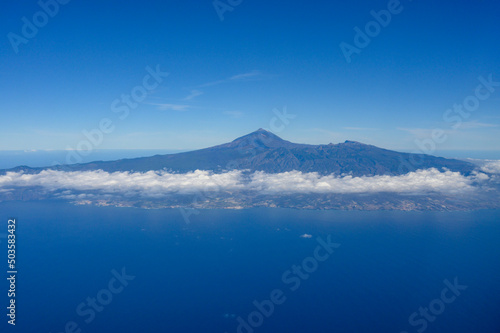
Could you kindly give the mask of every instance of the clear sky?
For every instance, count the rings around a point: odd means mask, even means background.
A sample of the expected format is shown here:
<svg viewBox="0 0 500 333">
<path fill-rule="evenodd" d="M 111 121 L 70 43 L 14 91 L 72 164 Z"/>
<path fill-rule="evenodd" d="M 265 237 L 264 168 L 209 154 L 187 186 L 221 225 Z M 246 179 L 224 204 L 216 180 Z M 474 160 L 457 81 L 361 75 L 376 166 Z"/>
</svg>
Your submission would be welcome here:
<svg viewBox="0 0 500 333">
<path fill-rule="evenodd" d="M 500 150 L 500 83 L 481 87 L 476 98 L 476 87 L 486 81 L 500 82 L 500 3 L 496 0 L 439 2 L 425 0 L 379 1 L 302 1 L 224 0 L 214 3 L 210 1 L 73 1 L 46 9 L 53 16 L 38 13 L 43 9 L 36 1 L 6 1 L 0 15 L 0 92 L 0 150 L 57 149 L 75 148 L 86 138 L 81 131 L 97 131 L 103 119 L 108 132 L 94 137 L 96 149 L 195 149 L 226 142 L 262 127 L 288 140 L 314 144 L 355 140 L 392 149 L 419 149 L 414 140 L 432 140 L 437 149 Z M 471 112 L 446 111 L 465 102 L 470 103 Z M 379 12 L 390 7 L 390 20 L 381 13 L 377 25 L 371 11 Z M 368 23 L 369 43 L 359 36 L 355 42 L 356 26 L 365 34 Z M 432 130 L 443 129 L 446 139 L 432 139 Z M 125 104 L 120 98 L 133 92 L 138 99 Z M 340 46 L 348 44 L 357 51 L 347 56 Z M 147 69 L 170 73 L 157 76 L 157 83 Z M 280 120 L 276 113 L 284 112 L 296 116 Z"/>
</svg>

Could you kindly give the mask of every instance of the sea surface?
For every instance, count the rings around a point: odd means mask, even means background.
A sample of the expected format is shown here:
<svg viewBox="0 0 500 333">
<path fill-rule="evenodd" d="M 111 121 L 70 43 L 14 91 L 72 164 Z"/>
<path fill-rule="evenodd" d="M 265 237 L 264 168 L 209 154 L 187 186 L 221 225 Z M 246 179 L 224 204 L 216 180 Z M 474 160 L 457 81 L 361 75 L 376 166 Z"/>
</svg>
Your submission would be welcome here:
<svg viewBox="0 0 500 333">
<path fill-rule="evenodd" d="M 356 332 L 454 332 L 499 333 L 500 326 L 500 211 L 447 212 L 337 211 L 314 211 L 282 209 L 199 210 L 186 221 L 177 209 L 147 210 L 128 208 L 75 206 L 62 202 L 0 202 L 0 251 L 2 275 L 6 276 L 7 243 L 5 238 L 8 218 L 16 218 L 17 279 L 16 284 L 16 328 L 6 324 L 8 282 L 3 278 L 0 332 L 107 332 L 263 332 L 324 332 L 333 333 Z"/>
</svg>

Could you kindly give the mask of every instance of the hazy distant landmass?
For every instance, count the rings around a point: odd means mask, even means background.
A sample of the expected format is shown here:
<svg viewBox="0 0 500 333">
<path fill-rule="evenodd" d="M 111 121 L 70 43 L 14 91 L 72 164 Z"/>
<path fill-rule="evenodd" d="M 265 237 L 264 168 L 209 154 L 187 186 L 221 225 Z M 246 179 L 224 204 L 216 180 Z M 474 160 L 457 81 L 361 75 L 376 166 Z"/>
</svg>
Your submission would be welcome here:
<svg viewBox="0 0 500 333">
<path fill-rule="evenodd" d="M 46 150 L 42 149 L 34 150 L 6 150 L 0 151 L 0 169 L 8 169 L 22 165 L 27 165 L 31 167 L 45 167 L 64 163 L 68 164 L 79 163 L 86 163 L 94 161 L 109 161 L 127 158 L 132 158 L 157 155 L 158 154 L 170 154 L 182 152 L 188 150 L 158 149 L 94 149 L 83 154 L 78 154 L 80 160 L 71 162 L 67 161 L 70 151 L 66 150 Z"/>
<path fill-rule="evenodd" d="M 303 209 L 348 209 L 445 210 L 462 210 L 500 207 L 498 172 L 500 168 L 496 161 L 479 166 L 466 161 L 421 154 L 401 153 L 353 141 L 336 144 L 312 145 L 288 142 L 263 128 L 228 143 L 195 151 L 146 157 L 36 168 L 22 166 L 0 171 L 0 200 L 23 200 L 64 199 L 79 204 L 130 206 L 146 208 L 178 207 L 203 208 L 285 207 Z"/>
</svg>

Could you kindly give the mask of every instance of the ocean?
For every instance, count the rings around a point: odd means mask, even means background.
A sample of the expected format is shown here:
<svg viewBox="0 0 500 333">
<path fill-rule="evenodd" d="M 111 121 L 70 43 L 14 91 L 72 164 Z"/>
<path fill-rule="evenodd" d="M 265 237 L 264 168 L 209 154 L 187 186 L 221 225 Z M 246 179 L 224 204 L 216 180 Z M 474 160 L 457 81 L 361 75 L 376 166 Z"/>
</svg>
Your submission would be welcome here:
<svg viewBox="0 0 500 333">
<path fill-rule="evenodd" d="M 315 211 L 283 209 L 200 210 L 186 221 L 177 209 L 146 210 L 131 208 L 76 206 L 63 202 L 0 202 L 0 243 L 3 273 L 7 278 L 7 220 L 16 218 L 16 327 L 7 324 L 8 284 L 5 278 L 0 286 L 3 291 L 0 330 L 4 332 L 42 333 L 79 332 L 260 332 L 339 332 L 409 332 L 471 332 L 500 333 L 500 211 L 444 212 L 356 211 Z"/>
</svg>

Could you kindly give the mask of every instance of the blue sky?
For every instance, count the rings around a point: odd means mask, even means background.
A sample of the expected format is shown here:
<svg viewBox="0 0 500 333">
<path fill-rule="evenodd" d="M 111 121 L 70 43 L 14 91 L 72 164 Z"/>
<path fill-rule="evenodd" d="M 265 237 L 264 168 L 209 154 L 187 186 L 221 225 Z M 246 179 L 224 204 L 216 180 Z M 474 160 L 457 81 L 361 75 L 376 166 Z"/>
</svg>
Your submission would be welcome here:
<svg viewBox="0 0 500 333">
<path fill-rule="evenodd" d="M 418 150 L 417 142 L 434 142 L 436 149 L 500 150 L 500 85 L 480 90 L 484 94 L 489 93 L 467 117 L 460 116 L 460 122 L 443 120 L 446 110 L 474 95 L 482 77 L 500 83 L 500 30 L 498 24 L 500 5 L 497 1 L 459 2 L 401 1 L 388 24 L 372 34 L 369 44 L 353 54 L 349 64 L 340 47 L 343 42 L 355 46 L 355 26 L 365 31 L 366 24 L 375 20 L 370 11 L 386 10 L 392 1 L 312 2 L 221 1 L 233 10 L 223 12 L 221 19 L 212 1 L 150 1 L 88 2 L 73 0 L 59 7 L 58 12 L 40 25 L 36 34 L 13 47 L 12 33 L 23 38 L 23 16 L 31 23 L 42 7 L 35 1 L 7 2 L 0 15 L 0 74 L 1 99 L 0 150 L 59 149 L 74 149 L 86 138 L 82 131 L 98 130 L 101 120 L 108 119 L 113 129 L 97 140 L 93 149 L 195 149 L 226 142 L 262 127 L 272 129 L 280 136 L 291 141 L 310 143 L 325 143 L 355 140 L 392 149 Z M 112 103 L 123 96 L 143 87 L 143 80 L 149 73 L 147 67 L 170 73 L 134 107 L 129 107 L 127 116 L 113 110 Z M 273 118 L 284 110 L 295 117 L 284 124 Z M 434 129 L 442 129 L 446 140 L 436 140 L 431 137 Z"/>
</svg>

